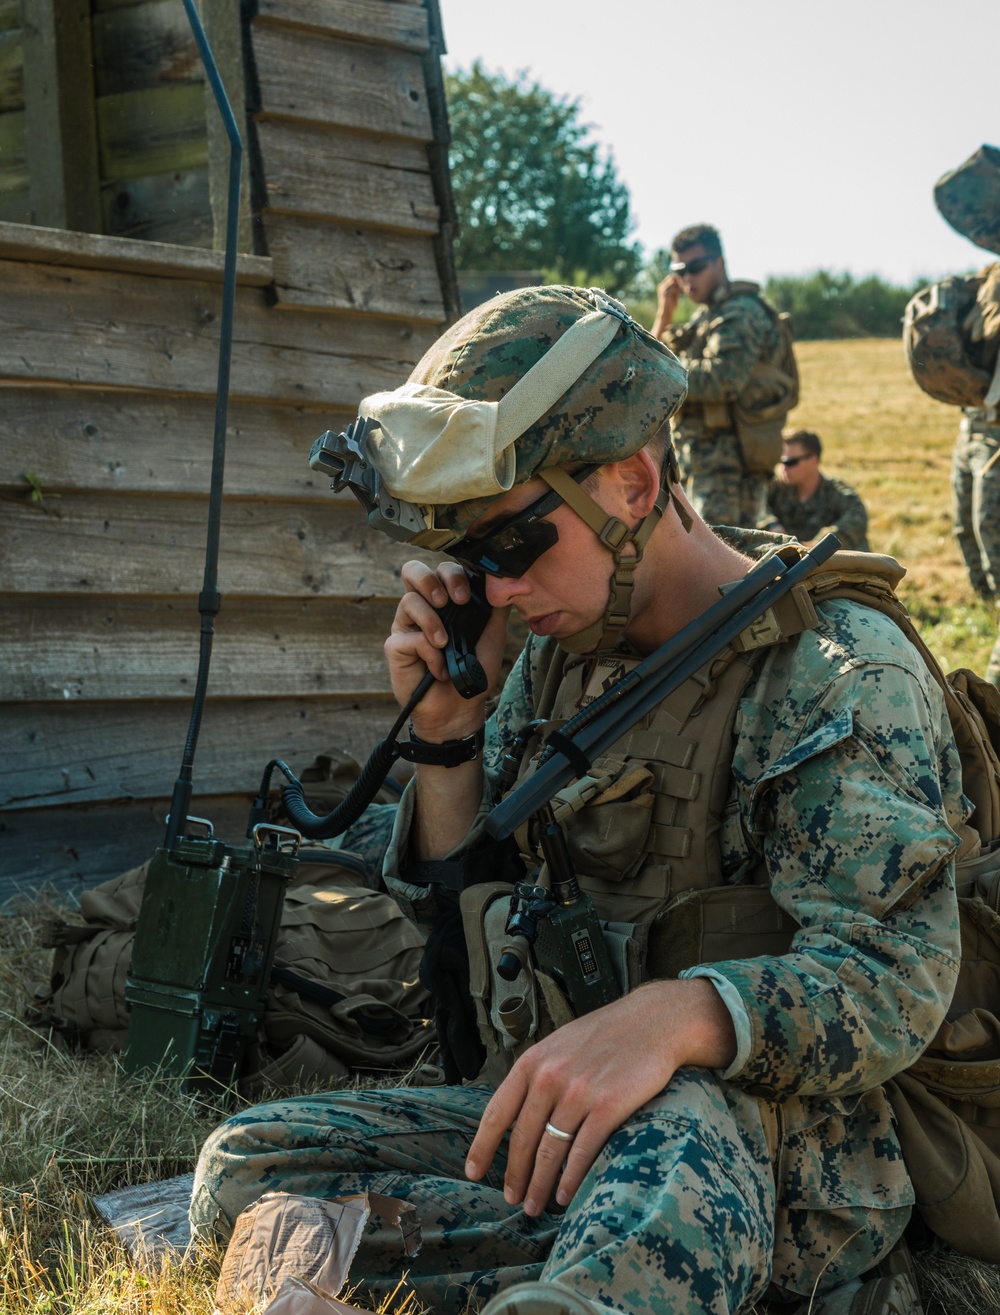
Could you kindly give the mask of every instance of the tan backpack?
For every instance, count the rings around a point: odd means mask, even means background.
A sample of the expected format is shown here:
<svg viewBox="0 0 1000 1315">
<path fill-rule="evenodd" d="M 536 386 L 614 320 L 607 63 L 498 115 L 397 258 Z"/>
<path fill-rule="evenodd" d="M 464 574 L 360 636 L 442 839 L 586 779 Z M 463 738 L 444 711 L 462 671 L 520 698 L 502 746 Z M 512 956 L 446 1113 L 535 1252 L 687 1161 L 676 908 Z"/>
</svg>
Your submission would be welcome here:
<svg viewBox="0 0 1000 1315">
<path fill-rule="evenodd" d="M 866 554 L 838 553 L 809 582 L 810 593 L 818 603 L 826 597 L 852 597 L 891 616 L 920 654 L 942 690 L 961 759 L 963 791 L 974 806 L 956 865 L 963 956 L 957 986 L 945 1023 L 920 1059 L 886 1085 L 906 1165 L 915 1189 L 918 1211 L 935 1234 L 960 1252 L 994 1263 L 1000 1262 L 1000 912 L 1000 690 L 971 671 L 962 668 L 946 675 L 923 641 L 889 583 L 865 574 Z"/>
<path fill-rule="evenodd" d="M 903 344 L 913 378 L 920 388 L 935 400 L 962 407 L 982 407 L 990 385 L 996 357 L 995 344 L 984 340 L 974 341 L 965 326 L 977 303 L 977 298 L 989 271 L 988 267 L 974 275 L 947 277 L 923 289 L 911 298 L 904 313 Z"/>
<path fill-rule="evenodd" d="M 731 284 L 731 295 L 748 292 L 750 288 L 778 331 L 778 345 L 771 357 L 754 365 L 747 384 L 737 401 L 731 404 L 732 417 L 746 469 L 751 472 L 771 474 L 782 452 L 782 431 L 788 414 L 799 402 L 799 373 L 794 351 L 794 329 L 791 317 L 787 312 L 778 312 L 760 293 L 756 284 L 737 283 Z"/>
</svg>

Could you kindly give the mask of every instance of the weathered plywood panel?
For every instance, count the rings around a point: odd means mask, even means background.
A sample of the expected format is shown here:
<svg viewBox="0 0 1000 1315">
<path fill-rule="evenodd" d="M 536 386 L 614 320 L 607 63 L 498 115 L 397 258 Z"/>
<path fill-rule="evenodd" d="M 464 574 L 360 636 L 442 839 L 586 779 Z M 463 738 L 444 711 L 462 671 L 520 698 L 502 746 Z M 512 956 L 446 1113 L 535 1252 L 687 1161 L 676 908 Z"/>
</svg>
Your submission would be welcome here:
<svg viewBox="0 0 1000 1315">
<path fill-rule="evenodd" d="M 192 698 L 198 664 L 200 621 L 196 598 L 172 599 L 103 598 L 78 600 L 68 617 L 65 598 L 5 598 L 0 607 L 0 702 L 52 702 Z M 215 624 L 210 689 L 215 698 L 290 697 L 340 692 L 385 696 L 391 693 L 386 663 L 374 660 L 390 630 L 396 602 L 351 602 L 330 598 L 301 601 L 283 599 L 249 600 L 227 595 Z"/>
<path fill-rule="evenodd" d="M 200 84 L 180 84 L 106 96 L 96 101 L 99 160 L 101 181 L 138 177 L 153 173 L 193 169 L 207 164 L 208 156 L 205 115 L 205 90 Z"/>
<path fill-rule="evenodd" d="M 207 499 L 121 497 L 67 494 L 52 503 L 5 502 L 0 524 L 0 578 L 6 593 L 32 595 L 51 593 L 97 596 L 120 592 L 170 596 L 190 593 L 200 585 L 203 571 L 208 506 Z M 343 503 L 299 503 L 228 499 L 223 502 L 218 584 L 224 595 L 385 599 L 398 596 L 401 564 L 411 555 L 437 560 L 369 530 L 358 510 Z M 72 608 L 66 624 L 73 625 Z"/>
<path fill-rule="evenodd" d="M 146 241 L 213 248 L 213 219 L 210 201 L 209 168 L 205 167 L 119 180 L 104 185 L 100 191 L 104 232 L 109 235 Z"/>
<path fill-rule="evenodd" d="M 24 110 L 0 114 L 0 195 L 27 191 L 29 184 L 26 137 L 26 116 Z"/>
<path fill-rule="evenodd" d="M 0 113 L 24 109 L 24 62 L 22 34 L 19 28 L 11 31 L 0 30 Z"/>
<path fill-rule="evenodd" d="M 369 0 L 258 0 L 257 13 L 258 21 L 275 20 L 286 26 L 299 26 L 317 33 L 334 34 L 372 43 L 390 45 L 421 53 L 429 48 L 427 16 L 422 7 L 385 0 L 374 4 Z"/>
<path fill-rule="evenodd" d="M 446 318 L 432 242 L 428 237 L 353 227 L 288 216 L 271 216 L 267 222 L 268 244 L 274 267 L 274 286 L 279 305 L 289 308 L 330 309 L 388 316 L 402 315 L 441 326 Z"/>
<path fill-rule="evenodd" d="M 426 141 L 433 139 L 421 56 L 257 22 L 252 25 L 252 42 L 260 92 L 259 112 Z"/>
<path fill-rule="evenodd" d="M 161 393 L 215 395 L 221 290 L 216 286 L 175 279 L 0 261 L 0 378 L 134 389 L 136 384 Z M 252 288 L 237 288 L 231 378 L 231 398 L 270 399 L 353 408 L 366 394 L 400 385 L 436 334 L 433 325 L 390 324 L 369 318 L 326 315 L 275 315 L 262 291 Z"/>
<path fill-rule="evenodd" d="M 368 136 L 291 121 L 261 121 L 257 126 L 261 154 L 266 164 L 266 190 L 268 214 L 275 211 L 335 219 L 431 234 L 437 231 L 440 213 L 434 199 L 425 146 L 397 140 L 380 141 Z"/>
<path fill-rule="evenodd" d="M 72 900 L 88 888 L 142 863 L 164 842 L 166 816 L 171 805 L 169 797 L 140 801 L 118 800 L 96 805 L 46 809 L 42 819 L 37 811 L 28 809 L 0 813 L 0 917 L 21 896 L 36 898 L 40 889 Z M 243 795 L 203 796 L 193 801 L 191 814 L 208 817 L 217 835 L 230 843 L 241 844 L 256 784 Z"/>
<path fill-rule="evenodd" d="M 191 706 L 182 702 L 76 705 L 70 718 L 59 704 L 5 705 L 0 730 L 0 809 L 59 806 L 120 798 L 159 798 L 171 791 L 179 770 Z M 195 798 L 191 811 L 198 814 L 197 791 L 225 794 L 256 790 L 267 761 L 278 756 L 298 771 L 329 745 L 338 745 L 363 762 L 391 726 L 398 711 L 394 700 L 373 698 L 221 701 L 208 699 L 195 762 Z"/>
<path fill-rule="evenodd" d="M 167 84 L 204 81 L 204 70 L 192 30 L 183 6 L 175 0 L 152 0 L 148 2 L 94 14 L 92 24 L 95 93 L 99 97 Z"/>
<path fill-rule="evenodd" d="M 170 493 L 207 490 L 210 486 L 215 414 L 214 398 L 165 398 L 140 394 L 9 385 L 0 384 L 0 407 L 4 440 L 0 447 L 0 487 L 23 497 L 30 491 L 23 475 L 30 470 L 46 495 L 71 491 Z M 227 494 L 282 498 L 314 498 L 325 506 L 336 498 L 356 507 L 352 494 L 333 495 L 328 478 L 309 469 L 308 457 L 313 440 L 328 429 L 344 430 L 356 411 L 237 403 L 229 407 L 224 485 Z"/>
</svg>

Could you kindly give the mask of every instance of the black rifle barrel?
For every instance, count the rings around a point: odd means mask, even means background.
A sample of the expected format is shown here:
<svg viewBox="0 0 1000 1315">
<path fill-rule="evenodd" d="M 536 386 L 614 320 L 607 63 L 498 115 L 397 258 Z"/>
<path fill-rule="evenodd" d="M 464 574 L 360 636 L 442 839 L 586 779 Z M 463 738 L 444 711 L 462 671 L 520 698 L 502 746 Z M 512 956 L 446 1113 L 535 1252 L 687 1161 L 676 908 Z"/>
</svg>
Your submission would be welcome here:
<svg viewBox="0 0 1000 1315">
<path fill-rule="evenodd" d="M 674 691 L 803 578 L 830 557 L 841 545 L 836 536 L 830 533 L 789 567 L 775 554 L 758 565 L 720 599 L 665 644 L 653 652 L 600 699 L 609 705 L 572 736 L 572 744 L 577 751 L 572 762 L 555 743 L 548 745 L 547 756 L 536 771 L 494 808 L 485 824 L 486 831 L 498 841 L 509 836 L 569 781 L 581 775 L 574 764 L 581 756 L 591 759 L 614 743 L 627 729 Z"/>
</svg>

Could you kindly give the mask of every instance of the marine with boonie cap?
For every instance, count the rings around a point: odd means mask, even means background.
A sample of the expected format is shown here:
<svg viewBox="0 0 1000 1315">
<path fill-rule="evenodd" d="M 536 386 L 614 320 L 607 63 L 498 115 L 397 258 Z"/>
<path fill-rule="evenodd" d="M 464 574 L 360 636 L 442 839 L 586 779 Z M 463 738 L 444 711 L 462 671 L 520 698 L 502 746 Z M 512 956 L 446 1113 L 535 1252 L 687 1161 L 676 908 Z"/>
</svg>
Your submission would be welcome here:
<svg viewBox="0 0 1000 1315">
<path fill-rule="evenodd" d="M 527 966 L 518 979 L 525 1007 L 509 1027 L 492 970 L 511 891 L 508 866 L 542 881 L 530 828 L 503 854 L 487 843 L 483 824 L 514 778 L 530 776 L 537 761 L 538 723 L 557 724 L 702 612 L 759 557 L 790 542 L 758 532 L 716 534 L 691 508 L 678 485 L 665 423 L 685 392 L 678 361 L 600 291 L 539 287 L 502 295 L 464 317 L 427 353 L 404 388 L 363 401 L 358 425 L 313 456 L 356 492 L 371 524 L 459 559 L 409 563 L 386 654 L 401 706 L 428 667 L 437 679 L 413 712 L 411 735 L 427 752 L 401 802 L 383 876 L 400 903 L 429 930 L 424 969 L 434 984 L 447 1087 L 302 1096 L 240 1111 L 211 1135 L 199 1159 L 190 1218 L 199 1234 L 226 1237 L 239 1211 L 268 1190 L 326 1196 L 374 1190 L 411 1200 L 422 1220 L 423 1249 L 405 1260 L 385 1232 L 363 1236 L 351 1278 L 382 1299 L 396 1289 L 403 1267 L 420 1303 L 456 1315 L 477 1299 L 487 1315 L 577 1315 L 744 1311 L 768 1293 L 830 1312 L 919 1311 L 910 1278 L 870 1273 L 900 1238 L 914 1200 L 881 1084 L 919 1055 L 944 1018 L 959 957 L 952 861 L 965 811 L 957 755 L 936 685 L 888 619 L 858 603 L 839 599 L 705 665 L 555 801 L 579 880 L 597 907 L 618 975 L 619 998 L 575 1017 L 553 980 Z M 469 597 L 465 564 L 482 575 L 493 612 L 476 652 L 491 678 L 499 669 L 509 608 L 515 607 L 532 632 L 486 726 L 486 697 L 460 698 L 447 678 L 438 606 Z M 792 943 L 755 939 L 746 899 L 797 929 Z"/>
</svg>

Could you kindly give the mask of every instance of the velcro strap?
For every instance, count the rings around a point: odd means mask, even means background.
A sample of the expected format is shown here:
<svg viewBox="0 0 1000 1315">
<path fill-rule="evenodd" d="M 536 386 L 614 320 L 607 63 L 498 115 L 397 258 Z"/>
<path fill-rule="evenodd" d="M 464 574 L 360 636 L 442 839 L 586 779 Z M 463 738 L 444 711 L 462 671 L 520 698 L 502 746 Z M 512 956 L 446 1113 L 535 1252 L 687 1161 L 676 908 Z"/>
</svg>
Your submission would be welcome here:
<svg viewBox="0 0 1000 1315">
<path fill-rule="evenodd" d="M 677 858 L 687 858 L 691 852 L 692 833 L 690 828 L 659 825 L 654 822 L 649 829 L 646 847 L 648 851 L 659 856 Z"/>
<path fill-rule="evenodd" d="M 545 739 L 545 747 L 552 747 L 557 752 L 562 754 L 572 765 L 578 777 L 586 775 L 590 770 L 591 762 L 575 742 L 558 730 L 553 730 Z"/>
<path fill-rule="evenodd" d="M 431 860 L 409 864 L 401 875 L 402 880 L 408 883 L 421 886 L 441 886 L 458 894 L 465 888 L 465 864 L 460 860 Z"/>
</svg>

